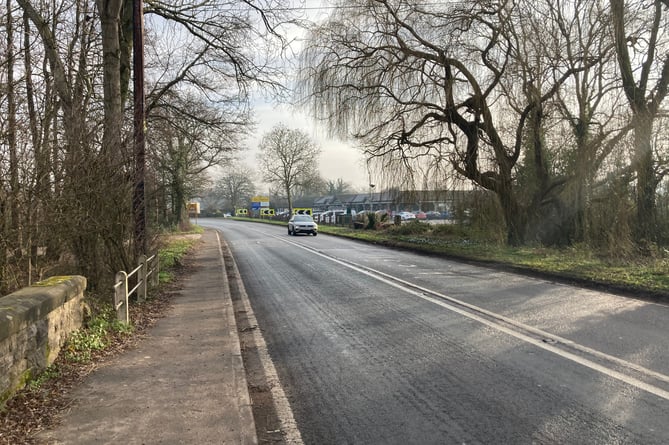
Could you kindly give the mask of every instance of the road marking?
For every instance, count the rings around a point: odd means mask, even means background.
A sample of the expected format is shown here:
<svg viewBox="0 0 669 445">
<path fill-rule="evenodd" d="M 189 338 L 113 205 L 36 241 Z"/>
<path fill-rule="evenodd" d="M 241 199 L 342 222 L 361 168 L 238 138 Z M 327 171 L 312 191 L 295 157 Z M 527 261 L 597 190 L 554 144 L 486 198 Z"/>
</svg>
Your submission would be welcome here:
<svg viewBox="0 0 669 445">
<path fill-rule="evenodd" d="M 251 334 L 267 381 L 270 387 L 273 402 L 279 418 L 284 442 L 289 445 L 303 445 L 303 441 L 287 397 L 283 390 L 276 370 L 269 354 L 266 343 L 260 329 L 253 329 Z M 239 297 L 246 312 L 245 316 L 251 325 L 257 327 L 257 322 L 252 308 L 238 270 L 236 263 L 233 258 L 231 266 L 234 274 L 237 278 L 240 293 Z M 228 249 L 226 241 L 220 239 L 218 229 L 216 233 L 219 251 L 223 269 L 222 273 L 226 275 L 225 265 L 223 262 L 223 245 Z"/>
<path fill-rule="evenodd" d="M 669 401 L 669 391 L 647 383 L 639 379 L 630 376 L 558 347 L 560 343 L 584 353 L 625 367 L 651 378 L 669 383 L 669 376 L 657 372 L 641 366 L 587 347 L 576 343 L 570 340 L 524 324 L 504 316 L 440 293 L 414 284 L 366 266 L 331 256 L 308 246 L 273 235 L 269 235 L 288 243 L 363 274 L 432 303 L 459 314 L 545 350 L 657 396 Z M 510 325 L 518 329 L 534 334 L 537 338 L 503 325 Z"/>
</svg>

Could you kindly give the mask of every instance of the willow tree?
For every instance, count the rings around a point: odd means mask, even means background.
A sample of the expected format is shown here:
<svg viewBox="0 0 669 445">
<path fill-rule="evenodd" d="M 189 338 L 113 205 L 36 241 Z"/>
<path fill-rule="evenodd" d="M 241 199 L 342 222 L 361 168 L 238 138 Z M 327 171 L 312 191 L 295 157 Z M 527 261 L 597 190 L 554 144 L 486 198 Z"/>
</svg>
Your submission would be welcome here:
<svg viewBox="0 0 669 445">
<path fill-rule="evenodd" d="M 543 133 L 551 122 L 549 105 L 563 85 L 576 73 L 598 63 L 599 57 L 575 59 L 570 66 L 557 54 L 560 24 L 546 21 L 546 2 L 507 2 L 481 1 L 465 5 L 459 2 L 421 4 L 407 1 L 394 2 L 385 0 L 359 1 L 342 1 L 326 22 L 311 30 L 303 53 L 301 93 L 317 117 L 327 121 L 333 131 L 343 136 L 352 136 L 360 141 L 368 157 L 377 160 L 397 177 L 404 165 L 403 175 L 411 175 L 413 160 L 428 156 L 446 163 L 461 176 L 496 195 L 503 213 L 509 244 L 521 244 L 543 206 L 551 205 L 564 186 L 567 177 L 555 177 L 548 158 L 550 148 Z M 522 162 L 538 180 L 520 197 L 516 181 L 516 172 Z"/>
</svg>

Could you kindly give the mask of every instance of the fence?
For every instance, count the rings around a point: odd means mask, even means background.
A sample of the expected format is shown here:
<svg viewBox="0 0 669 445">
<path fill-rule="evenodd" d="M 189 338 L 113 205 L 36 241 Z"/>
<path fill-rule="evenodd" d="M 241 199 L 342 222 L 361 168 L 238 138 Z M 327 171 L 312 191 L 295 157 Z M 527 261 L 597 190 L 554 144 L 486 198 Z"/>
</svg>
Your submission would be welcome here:
<svg viewBox="0 0 669 445">
<path fill-rule="evenodd" d="M 124 323 L 130 323 L 129 316 L 129 299 L 132 294 L 136 293 L 138 303 L 146 300 L 149 284 L 153 286 L 158 285 L 159 271 L 159 257 L 155 254 L 149 257 L 142 255 L 139 259 L 139 264 L 135 269 L 128 273 L 121 271 L 116 274 L 114 288 L 114 305 L 118 320 Z M 129 280 L 136 276 L 136 285 L 131 289 L 129 289 Z"/>
</svg>

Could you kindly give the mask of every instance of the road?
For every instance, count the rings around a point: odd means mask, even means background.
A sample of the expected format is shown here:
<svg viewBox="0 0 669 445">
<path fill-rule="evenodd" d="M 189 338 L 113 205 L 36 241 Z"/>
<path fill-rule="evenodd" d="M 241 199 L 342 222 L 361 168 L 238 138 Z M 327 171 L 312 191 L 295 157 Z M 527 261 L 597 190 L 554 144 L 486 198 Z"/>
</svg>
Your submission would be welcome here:
<svg viewBox="0 0 669 445">
<path fill-rule="evenodd" d="M 248 295 L 297 425 L 305 444 L 668 444 L 669 438 L 669 307 L 442 259 L 379 247 L 326 235 L 289 237 L 285 228 L 239 221 L 202 219 L 200 225 L 220 228 L 232 251 Z"/>
</svg>

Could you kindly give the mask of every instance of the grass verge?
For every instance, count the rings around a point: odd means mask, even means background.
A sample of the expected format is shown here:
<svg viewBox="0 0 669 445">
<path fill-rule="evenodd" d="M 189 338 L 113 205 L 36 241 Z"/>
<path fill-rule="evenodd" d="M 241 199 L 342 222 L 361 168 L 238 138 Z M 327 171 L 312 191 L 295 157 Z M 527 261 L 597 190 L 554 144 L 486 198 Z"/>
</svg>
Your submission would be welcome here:
<svg viewBox="0 0 669 445">
<path fill-rule="evenodd" d="M 456 224 L 432 224 L 416 221 L 398 226 L 390 225 L 381 226 L 375 230 L 357 229 L 319 224 L 319 232 L 377 244 L 450 258 L 506 267 L 517 271 L 534 273 L 596 287 L 603 287 L 628 293 L 634 296 L 655 299 L 669 300 L 669 256 L 664 252 L 653 257 L 639 256 L 632 258 L 613 258 L 593 251 L 584 246 L 561 248 L 552 248 L 541 246 L 510 247 L 490 239 L 468 227 Z M 283 225 L 287 224 L 282 221 L 271 221 L 246 218 L 234 218 L 240 220 Z"/>
</svg>

